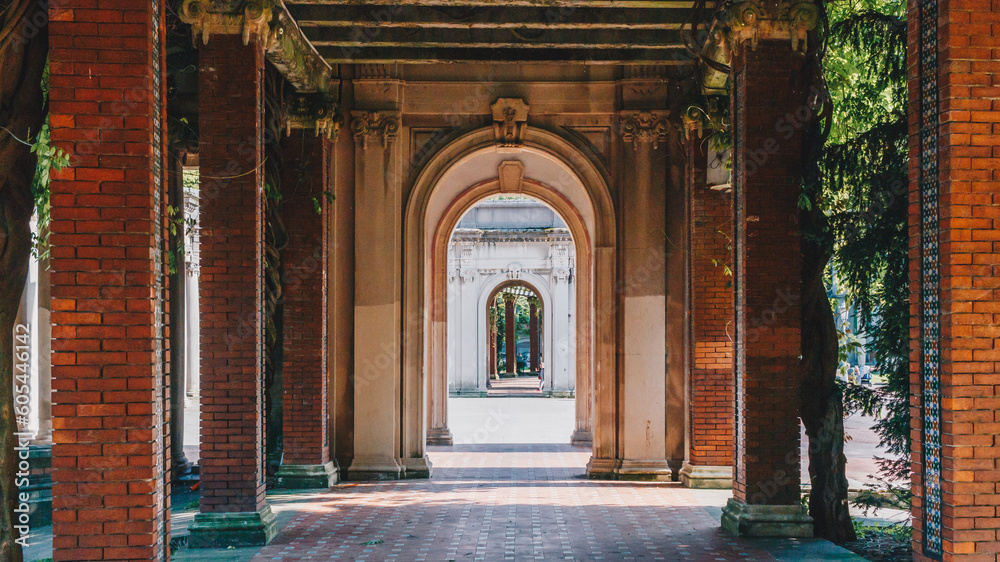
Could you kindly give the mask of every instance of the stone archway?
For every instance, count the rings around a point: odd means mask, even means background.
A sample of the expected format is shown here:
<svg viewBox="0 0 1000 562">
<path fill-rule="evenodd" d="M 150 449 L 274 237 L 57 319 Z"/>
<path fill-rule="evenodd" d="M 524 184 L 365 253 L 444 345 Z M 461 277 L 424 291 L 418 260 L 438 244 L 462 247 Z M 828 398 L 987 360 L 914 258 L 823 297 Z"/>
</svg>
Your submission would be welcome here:
<svg viewBox="0 0 1000 562">
<path fill-rule="evenodd" d="M 526 195 L 548 204 L 565 220 L 576 246 L 578 284 L 576 354 L 577 421 L 573 441 L 580 444 L 593 443 L 592 465 L 606 459 L 614 462 L 616 451 L 615 342 L 616 320 L 614 311 L 615 221 L 606 170 L 560 136 L 540 129 L 529 129 L 520 148 L 498 152 L 493 129 L 483 128 L 458 137 L 433 156 L 417 178 L 410 195 L 404 218 L 404 270 L 403 317 L 406 334 L 403 350 L 403 460 L 424 464 L 426 438 L 446 440 L 450 435 L 447 429 L 446 341 L 447 335 L 446 255 L 448 239 L 461 216 L 479 200 L 503 193 Z"/>
</svg>

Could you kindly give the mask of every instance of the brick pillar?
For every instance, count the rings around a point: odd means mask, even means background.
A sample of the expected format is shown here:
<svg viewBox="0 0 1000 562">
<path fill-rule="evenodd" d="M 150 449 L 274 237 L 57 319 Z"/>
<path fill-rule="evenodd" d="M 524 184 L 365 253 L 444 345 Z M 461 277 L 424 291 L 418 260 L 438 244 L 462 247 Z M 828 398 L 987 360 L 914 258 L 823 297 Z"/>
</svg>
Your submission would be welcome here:
<svg viewBox="0 0 1000 562">
<path fill-rule="evenodd" d="M 488 345 L 488 361 L 487 386 L 489 386 L 492 375 L 497 374 L 497 334 L 495 318 L 488 327 L 488 336 L 489 340 Z M 488 307 L 487 318 L 494 318 L 492 313 L 498 310 L 494 302 Z"/>
<path fill-rule="evenodd" d="M 200 248 L 201 362 L 201 482 L 200 511 L 191 527 L 191 547 L 216 547 L 266 544 L 276 531 L 275 519 L 264 497 L 262 413 L 262 341 L 263 155 L 263 50 L 254 36 L 246 47 L 238 35 L 212 35 L 208 44 L 199 47 L 201 231 Z"/>
<path fill-rule="evenodd" d="M 539 312 L 537 304 L 532 302 L 530 306 L 530 322 L 529 326 L 530 348 L 530 370 L 538 373 L 540 369 L 539 354 Z"/>
<path fill-rule="evenodd" d="M 1000 371 L 1000 105 L 996 87 L 1000 82 L 1000 64 L 997 60 L 999 2 L 941 2 L 932 0 L 909 3 L 910 217 L 910 287 L 912 486 L 913 547 L 915 560 L 995 560 L 1000 538 L 1000 437 L 997 430 L 1000 410 L 996 373 Z"/>
<path fill-rule="evenodd" d="M 71 0 L 53 5 L 50 17 L 50 112 L 53 141 L 72 156 L 72 166 L 53 176 L 51 187 L 51 243 L 53 434 L 53 560 L 163 560 L 169 538 L 169 512 L 165 505 L 163 349 L 163 150 L 164 146 L 163 1 L 122 0 L 105 9 L 88 2 Z M 85 48 L 78 43 L 83 35 L 89 36 Z"/>
<path fill-rule="evenodd" d="M 801 135 L 784 120 L 806 103 L 806 86 L 796 80 L 803 58 L 792 52 L 789 40 L 761 40 L 754 51 L 747 41 L 737 43 L 733 59 L 734 187 L 735 208 L 734 249 L 737 420 L 733 497 L 723 512 L 722 527 L 732 534 L 812 537 L 812 521 L 800 503 L 800 464 L 799 387 L 802 377 L 800 293 L 802 262 L 797 200 L 801 191 Z"/>
<path fill-rule="evenodd" d="M 330 459 L 328 438 L 327 317 L 327 252 L 324 219 L 328 207 L 324 193 L 328 190 L 328 168 L 329 140 L 304 131 L 293 131 L 290 137 L 282 140 L 281 150 L 284 157 L 280 214 L 288 232 L 288 243 L 282 254 L 283 342 L 283 453 L 282 464 L 276 476 L 277 486 L 285 488 L 328 488 L 337 482 L 337 470 Z"/>
<path fill-rule="evenodd" d="M 505 336 L 506 358 L 506 372 L 509 374 L 516 374 L 516 320 L 515 307 L 513 298 L 509 297 L 505 301 Z"/>
<path fill-rule="evenodd" d="M 681 479 L 685 486 L 696 488 L 728 488 L 732 486 L 734 407 L 733 348 L 730 332 L 733 315 L 733 279 L 724 269 L 733 265 L 729 236 L 732 228 L 732 194 L 709 189 L 706 182 L 707 140 L 694 131 L 689 131 L 687 167 L 690 251 L 688 255 L 690 284 L 689 321 L 690 369 L 688 406 L 690 425 L 688 458 L 681 472 Z"/>
</svg>

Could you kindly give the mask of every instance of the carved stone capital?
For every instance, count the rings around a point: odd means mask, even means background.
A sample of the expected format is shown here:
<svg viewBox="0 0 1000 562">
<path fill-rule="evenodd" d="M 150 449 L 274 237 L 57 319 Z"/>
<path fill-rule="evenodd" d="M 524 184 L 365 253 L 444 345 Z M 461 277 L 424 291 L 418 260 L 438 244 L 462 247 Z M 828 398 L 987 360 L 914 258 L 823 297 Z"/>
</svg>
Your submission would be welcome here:
<svg viewBox="0 0 1000 562">
<path fill-rule="evenodd" d="M 621 112 L 620 117 L 620 129 L 623 141 L 631 143 L 634 149 L 638 149 L 639 143 L 652 143 L 654 150 L 659 148 L 660 143 L 665 143 L 667 139 L 668 121 L 667 122 L 668 112 L 656 112 L 643 111 L 639 112 Z"/>
<path fill-rule="evenodd" d="M 287 110 L 285 121 L 286 132 L 290 135 L 292 129 L 314 129 L 317 136 L 323 133 L 331 140 L 336 138 L 342 121 L 339 106 L 331 97 L 321 94 L 298 94 L 291 97 L 286 106 Z"/>
<path fill-rule="evenodd" d="M 820 20 L 820 9 L 813 0 L 780 0 L 775 8 L 766 11 L 757 0 L 743 0 L 730 5 L 725 11 L 723 23 L 727 31 L 729 46 L 734 47 L 743 41 L 750 41 L 751 48 L 755 49 L 760 39 L 789 39 L 793 50 L 803 52 L 807 50 L 807 39 L 809 31 L 817 28 Z"/>
<path fill-rule="evenodd" d="M 352 111 L 352 118 L 351 128 L 356 142 L 362 147 L 366 147 L 368 138 L 379 138 L 384 148 L 397 138 L 400 125 L 398 112 L 360 111 Z"/>
<path fill-rule="evenodd" d="M 200 35 L 203 44 L 208 44 L 211 34 L 241 34 L 244 44 L 248 44 L 252 35 L 260 38 L 262 43 L 266 43 L 269 33 L 269 23 L 273 14 L 271 6 L 261 0 L 250 0 L 245 6 L 241 13 L 223 13 L 212 11 L 213 5 L 210 0 L 183 0 L 179 14 L 180 20 L 192 26 L 192 38 L 196 41 Z"/>
<path fill-rule="evenodd" d="M 495 136 L 498 148 L 502 151 L 522 148 L 524 140 L 524 136 L 527 129 L 527 118 L 530 107 L 520 98 L 499 98 L 491 107 L 493 116 Z"/>
</svg>

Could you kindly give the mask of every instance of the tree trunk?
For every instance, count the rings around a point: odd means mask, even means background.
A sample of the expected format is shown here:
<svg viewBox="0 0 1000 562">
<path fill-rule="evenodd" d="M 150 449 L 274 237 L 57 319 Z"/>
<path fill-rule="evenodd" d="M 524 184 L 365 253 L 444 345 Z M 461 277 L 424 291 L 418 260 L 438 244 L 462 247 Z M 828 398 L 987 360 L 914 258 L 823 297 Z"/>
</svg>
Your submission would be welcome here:
<svg viewBox="0 0 1000 562">
<path fill-rule="evenodd" d="M 852 541 L 856 538 L 849 512 L 844 441 L 843 408 L 842 396 L 835 379 L 838 362 L 838 335 L 823 279 L 824 271 L 830 255 L 823 244 L 804 239 L 802 319 L 802 348 L 806 371 L 802 389 L 802 418 L 809 440 L 809 470 L 811 485 L 809 509 L 814 521 L 815 535 L 837 543 Z M 824 220 L 822 212 L 815 208 L 806 214 L 804 230 L 809 232 Z"/>
<path fill-rule="evenodd" d="M 38 132 L 43 123 L 45 114 L 41 84 L 47 52 L 47 36 L 45 31 L 29 27 L 34 36 L 29 38 L 25 27 L 38 9 L 37 3 L 27 0 L 0 0 L 0 125 L 9 131 L 0 130 L 0 504 L 0 560 L 22 562 L 22 551 L 17 543 L 14 514 L 17 492 L 15 481 L 18 461 L 15 451 L 14 431 L 16 426 L 13 405 L 13 329 L 27 276 L 31 244 L 30 220 L 34 205 L 31 188 L 36 166 L 36 158 L 27 146 L 13 137 L 27 141 Z"/>
</svg>

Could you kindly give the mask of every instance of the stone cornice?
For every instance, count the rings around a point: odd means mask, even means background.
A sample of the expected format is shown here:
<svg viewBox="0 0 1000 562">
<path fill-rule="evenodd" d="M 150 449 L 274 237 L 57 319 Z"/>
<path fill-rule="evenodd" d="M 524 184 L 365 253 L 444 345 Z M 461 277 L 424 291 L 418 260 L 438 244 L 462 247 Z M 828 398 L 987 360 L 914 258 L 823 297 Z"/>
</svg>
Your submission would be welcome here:
<svg viewBox="0 0 1000 562">
<path fill-rule="evenodd" d="M 207 44 L 212 35 L 240 35 L 246 45 L 252 37 L 258 38 L 269 59 L 299 92 L 309 92 L 336 93 L 335 83 L 331 80 L 332 70 L 329 64 L 318 54 L 289 14 L 282 0 L 250 0 L 240 3 L 242 7 L 236 8 L 231 4 L 222 4 L 220 9 L 210 0 L 184 0 L 179 11 L 180 20 L 192 26 L 192 39 Z"/>
</svg>

